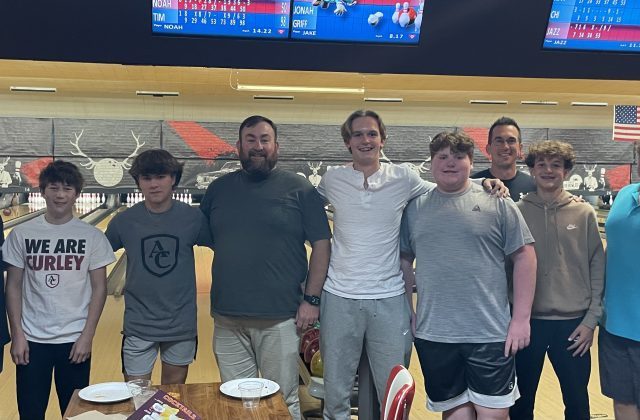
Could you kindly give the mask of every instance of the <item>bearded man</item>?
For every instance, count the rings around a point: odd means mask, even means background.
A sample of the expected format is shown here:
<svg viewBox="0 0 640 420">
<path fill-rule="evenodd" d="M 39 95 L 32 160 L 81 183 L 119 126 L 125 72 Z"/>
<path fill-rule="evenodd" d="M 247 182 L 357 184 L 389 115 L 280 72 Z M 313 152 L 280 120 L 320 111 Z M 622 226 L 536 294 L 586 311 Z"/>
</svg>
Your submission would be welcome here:
<svg viewBox="0 0 640 420">
<path fill-rule="evenodd" d="M 237 145 L 242 169 L 221 177 L 210 184 L 199 207 L 208 219 L 214 242 L 215 259 L 212 266 L 211 311 L 215 323 L 213 346 L 222 381 L 260 376 L 278 382 L 293 419 L 300 419 L 297 360 L 301 333 L 318 320 L 320 297 L 328 268 L 331 236 L 323 200 L 314 187 L 304 177 L 276 168 L 278 156 L 277 128 L 271 120 L 262 116 L 251 116 L 241 123 Z M 304 241 L 310 242 L 312 250 L 308 261 Z"/>
</svg>

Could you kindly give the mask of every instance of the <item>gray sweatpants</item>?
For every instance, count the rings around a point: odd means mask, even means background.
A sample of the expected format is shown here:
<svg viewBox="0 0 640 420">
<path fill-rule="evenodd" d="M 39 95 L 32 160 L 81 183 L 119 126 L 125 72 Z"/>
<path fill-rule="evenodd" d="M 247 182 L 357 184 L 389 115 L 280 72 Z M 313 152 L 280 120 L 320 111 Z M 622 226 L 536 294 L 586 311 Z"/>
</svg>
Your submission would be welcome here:
<svg viewBox="0 0 640 420">
<path fill-rule="evenodd" d="M 321 303 L 321 351 L 324 364 L 324 388 L 325 394 L 324 419 L 335 420 L 350 419 L 350 396 L 354 385 L 356 373 L 364 344 L 368 355 L 371 371 L 377 390 L 379 400 L 383 399 L 388 376 L 392 368 L 399 364 L 407 365 L 410 359 L 412 344 L 412 336 L 410 326 L 410 309 L 405 295 L 381 299 L 347 299 L 323 291 Z"/>
</svg>

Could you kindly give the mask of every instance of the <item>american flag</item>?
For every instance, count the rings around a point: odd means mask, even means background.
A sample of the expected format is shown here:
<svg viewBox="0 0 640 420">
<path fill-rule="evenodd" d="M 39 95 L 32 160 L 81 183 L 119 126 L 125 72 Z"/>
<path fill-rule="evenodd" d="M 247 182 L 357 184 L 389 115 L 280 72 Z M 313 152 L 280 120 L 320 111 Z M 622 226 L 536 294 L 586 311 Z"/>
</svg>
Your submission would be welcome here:
<svg viewBox="0 0 640 420">
<path fill-rule="evenodd" d="M 626 105 L 616 105 L 614 109 L 613 141 L 633 141 L 640 140 L 640 106 Z"/>
</svg>

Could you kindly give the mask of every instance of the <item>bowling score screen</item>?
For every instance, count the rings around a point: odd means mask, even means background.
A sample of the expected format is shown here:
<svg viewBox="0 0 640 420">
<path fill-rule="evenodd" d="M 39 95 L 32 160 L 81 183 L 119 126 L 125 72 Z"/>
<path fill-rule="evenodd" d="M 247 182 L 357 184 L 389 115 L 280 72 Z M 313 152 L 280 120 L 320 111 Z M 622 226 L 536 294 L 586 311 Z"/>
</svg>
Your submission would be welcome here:
<svg viewBox="0 0 640 420">
<path fill-rule="evenodd" d="M 288 38 L 289 32 L 290 0 L 152 0 L 152 32 L 160 34 L 243 37 L 254 38 Z"/>
<path fill-rule="evenodd" d="M 255 38 L 291 39 L 347 42 L 385 43 L 398 44 L 418 44 L 424 4 L 424 0 L 409 0 L 401 3 L 396 0 L 152 0 L 152 32 L 158 34 L 244 37 Z"/>
<path fill-rule="evenodd" d="M 389 43 L 396 44 L 418 44 L 424 4 L 424 0 L 413 0 L 402 2 L 387 0 L 293 0 L 291 23 L 291 39 L 322 40 L 344 42 Z"/>
<path fill-rule="evenodd" d="M 543 46 L 552 49 L 590 50 L 640 53 L 640 0 L 554 0 L 552 6 Z"/>
</svg>

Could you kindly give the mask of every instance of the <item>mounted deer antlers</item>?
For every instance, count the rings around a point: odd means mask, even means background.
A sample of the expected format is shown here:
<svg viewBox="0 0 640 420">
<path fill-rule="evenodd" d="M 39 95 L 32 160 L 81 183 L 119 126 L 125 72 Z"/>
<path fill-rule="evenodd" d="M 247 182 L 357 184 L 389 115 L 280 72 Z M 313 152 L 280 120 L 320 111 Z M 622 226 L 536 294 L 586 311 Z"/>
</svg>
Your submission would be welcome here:
<svg viewBox="0 0 640 420">
<path fill-rule="evenodd" d="M 74 135 L 76 139 L 75 143 L 71 140 L 68 142 L 76 148 L 77 152 L 70 151 L 72 155 L 79 156 L 87 158 L 90 161 L 86 163 L 81 163 L 81 166 L 91 170 L 96 166 L 96 162 L 82 151 L 79 146 L 79 141 L 83 134 L 84 130 L 82 130 L 79 135 L 74 132 Z"/>
<path fill-rule="evenodd" d="M 136 142 L 136 149 L 126 158 L 121 162 L 121 165 L 124 169 L 128 169 L 127 170 L 131 168 L 131 164 L 127 162 L 129 159 L 136 156 L 139 149 L 144 145 L 145 145 L 145 142 L 140 143 L 139 138 L 140 136 L 136 137 L 136 136 L 132 130 L 131 129 L 131 133 Z"/>
</svg>

